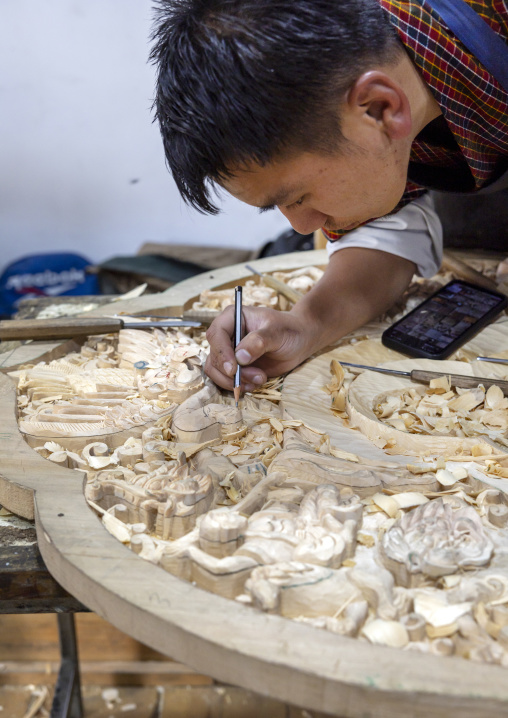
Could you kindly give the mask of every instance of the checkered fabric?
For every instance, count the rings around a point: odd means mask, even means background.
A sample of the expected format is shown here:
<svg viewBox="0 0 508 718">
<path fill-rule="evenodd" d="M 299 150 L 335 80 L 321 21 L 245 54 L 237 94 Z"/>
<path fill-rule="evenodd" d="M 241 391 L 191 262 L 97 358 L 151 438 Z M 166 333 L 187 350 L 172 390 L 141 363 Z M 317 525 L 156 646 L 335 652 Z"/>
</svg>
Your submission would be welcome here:
<svg viewBox="0 0 508 718">
<path fill-rule="evenodd" d="M 440 106 L 450 135 L 449 141 L 436 143 L 423 132 L 413 141 L 410 160 L 410 167 L 443 168 L 444 177 L 455 169 L 460 173 L 469 175 L 471 192 L 494 180 L 506 167 L 508 160 L 508 94 L 447 27 L 436 13 L 427 4 L 409 0 L 378 0 L 396 30 L 410 57 L 431 90 Z M 503 39 L 508 40 L 508 0 L 465 0 Z M 421 185 L 408 181 L 404 195 L 395 212 L 426 191 Z M 343 236 L 342 232 L 324 232 L 332 242 Z M 425 187 L 433 184 L 425 182 Z"/>
</svg>

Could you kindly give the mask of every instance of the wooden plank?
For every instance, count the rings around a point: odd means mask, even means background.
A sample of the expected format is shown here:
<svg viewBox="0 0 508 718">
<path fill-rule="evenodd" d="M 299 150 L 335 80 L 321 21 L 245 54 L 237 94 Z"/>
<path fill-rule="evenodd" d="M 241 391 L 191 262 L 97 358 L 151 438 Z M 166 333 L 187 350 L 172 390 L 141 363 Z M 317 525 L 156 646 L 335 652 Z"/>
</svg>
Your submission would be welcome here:
<svg viewBox="0 0 508 718">
<path fill-rule="evenodd" d="M 247 691 L 229 686 L 187 687 L 173 687 L 165 686 L 151 687 L 123 686 L 117 687 L 84 685 L 82 691 L 83 705 L 86 718 L 266 718 L 327 718 L 324 714 L 291 707 L 277 701 L 267 699 Z M 0 707 L 2 715 L 6 718 L 20 718 L 35 698 L 34 688 L 13 686 L 0 686 Z M 53 693 L 52 686 L 47 684 L 40 684 L 35 690 L 39 692 L 42 685 L 47 686 L 48 690 L 44 705 L 46 711 L 50 707 Z"/>
<path fill-rule="evenodd" d="M 162 661 L 98 662 L 80 661 L 81 685 L 142 686 L 208 686 L 214 683 L 211 678 L 194 672 L 186 666 L 166 660 Z M 60 667 L 59 661 L 43 662 L 6 661 L 0 664 L 0 685 L 16 685 L 39 684 L 55 685 Z"/>
<path fill-rule="evenodd" d="M 220 695 L 221 701 L 217 711 L 217 718 L 235 718 L 240 715 L 244 718 L 258 718 L 261 716 L 267 716 L 267 718 L 285 718 L 287 714 L 287 708 L 284 704 L 269 698 L 248 691 L 228 686 L 222 688 L 218 686 L 217 691 Z"/>
<path fill-rule="evenodd" d="M 154 687 L 137 688 L 131 687 L 122 687 L 118 689 L 118 697 L 113 700 L 105 700 L 108 696 L 107 689 L 96 687 L 85 687 L 83 694 L 83 705 L 86 718 L 159 718 L 159 706 L 164 692 Z"/>
<path fill-rule="evenodd" d="M 216 686 L 212 688 L 176 688 L 165 691 L 164 704 L 160 718 L 223 718 L 287 718 L 287 706 L 277 701 L 241 689 L 228 686 Z"/>
<path fill-rule="evenodd" d="M 56 616 L 50 614 L 0 615 L 0 662 L 11 661 L 31 662 L 44 661 L 58 661 L 60 656 Z M 86 662 L 104 662 L 121 661 L 125 663 L 132 662 L 147 662 L 162 661 L 174 666 L 164 655 L 137 641 L 120 631 L 96 614 L 90 613 L 75 615 L 76 631 L 80 656 L 80 660 Z M 186 667 L 184 672 L 193 672 L 191 668 Z"/>
<path fill-rule="evenodd" d="M 28 709 L 32 704 L 34 699 L 33 694 L 33 689 L 26 686 L 22 688 L 13 686 L 5 687 L 0 686 L 0 714 L 5 718 L 20 718 L 25 715 Z M 48 695 L 45 700 L 44 709 L 49 710 L 51 703 L 51 697 L 48 691 Z"/>
<path fill-rule="evenodd" d="M 320 228 L 314 232 L 313 243 L 314 241 L 314 248 L 317 250 L 322 250 L 326 248 L 327 243 L 327 239 L 322 230 Z"/>
<path fill-rule="evenodd" d="M 319 713 L 315 711 L 310 711 L 292 706 L 288 706 L 288 711 L 285 718 L 327 718 L 328 714 Z"/>
</svg>

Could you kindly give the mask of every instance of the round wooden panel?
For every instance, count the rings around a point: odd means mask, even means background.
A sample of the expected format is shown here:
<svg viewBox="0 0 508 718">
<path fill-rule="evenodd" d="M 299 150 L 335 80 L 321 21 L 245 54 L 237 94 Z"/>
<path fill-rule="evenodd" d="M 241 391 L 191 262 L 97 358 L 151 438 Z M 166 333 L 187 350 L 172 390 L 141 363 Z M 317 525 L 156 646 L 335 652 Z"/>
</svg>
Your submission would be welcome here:
<svg viewBox="0 0 508 718">
<path fill-rule="evenodd" d="M 400 651 L 350 639 L 259 611 L 211 594 L 175 577 L 141 559 L 108 534 L 84 499 L 82 474 L 49 464 L 26 444 L 19 433 L 15 416 L 15 387 L 8 377 L 0 377 L 0 409 L 3 418 L 0 446 L 0 503 L 27 516 L 33 505 L 41 552 L 47 565 L 56 579 L 82 602 L 122 630 L 154 648 L 219 679 L 305 707 L 344 717 L 403 715 L 408 718 L 447 717 L 453 712 L 467 718 L 487 718 L 502 715 L 508 704 L 506 669 L 461 660 Z M 240 276 L 244 267 L 217 272 L 213 280 L 202 277 L 155 298 L 148 298 L 137 311 L 152 311 L 154 307 L 171 312 L 188 304 L 206 282 L 216 285 Z M 385 456 L 358 433 L 355 437 L 332 425 L 332 416 L 319 417 L 318 406 L 312 406 L 308 415 L 310 423 L 323 421 L 333 440 L 373 463 L 401 463 L 403 458 Z M 287 379 L 283 399 L 290 413 L 301 411 L 295 404 L 296 393 L 308 384 L 311 396 L 328 398 L 319 385 L 329 359 L 321 357 L 324 366 L 306 365 Z M 283 269 L 320 262 L 314 253 L 283 259 Z M 258 268 L 268 271 L 279 268 L 273 261 L 258 264 Z"/>
</svg>

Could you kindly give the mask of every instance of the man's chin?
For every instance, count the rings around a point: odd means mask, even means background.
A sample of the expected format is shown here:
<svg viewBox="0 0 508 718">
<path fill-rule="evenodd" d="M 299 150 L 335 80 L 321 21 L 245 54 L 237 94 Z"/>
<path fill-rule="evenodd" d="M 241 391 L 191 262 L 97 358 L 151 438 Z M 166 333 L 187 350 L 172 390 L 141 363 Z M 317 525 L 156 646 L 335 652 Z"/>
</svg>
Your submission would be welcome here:
<svg viewBox="0 0 508 718">
<path fill-rule="evenodd" d="M 332 225 L 329 223 L 324 224 L 324 230 L 332 232 L 347 232 L 357 228 L 373 220 L 368 218 L 367 220 L 355 222 L 350 224 L 341 226 L 337 225 Z"/>
</svg>

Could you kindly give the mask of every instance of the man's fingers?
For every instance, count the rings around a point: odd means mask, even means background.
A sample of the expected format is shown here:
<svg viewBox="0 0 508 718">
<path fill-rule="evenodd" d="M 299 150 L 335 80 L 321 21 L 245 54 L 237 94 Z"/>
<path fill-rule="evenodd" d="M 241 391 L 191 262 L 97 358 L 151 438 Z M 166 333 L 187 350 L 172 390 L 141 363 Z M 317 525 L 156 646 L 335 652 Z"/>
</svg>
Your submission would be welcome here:
<svg viewBox="0 0 508 718">
<path fill-rule="evenodd" d="M 274 331 L 273 326 L 267 325 L 259 329 L 252 331 L 245 336 L 239 344 L 235 353 L 236 359 L 241 366 L 250 364 L 267 353 L 271 352 L 275 352 L 280 348 L 282 337 L 280 331 Z"/>
<path fill-rule="evenodd" d="M 208 358 L 206 372 L 215 381 L 210 373 L 209 369 L 213 368 L 220 373 L 233 378 L 236 368 L 236 361 L 232 344 L 232 336 L 234 329 L 234 312 L 232 307 L 228 307 L 223 313 L 213 321 L 206 333 L 210 346 L 210 353 Z M 222 383 L 218 382 L 220 386 L 224 386 Z"/>
<path fill-rule="evenodd" d="M 268 380 L 265 372 L 255 367 L 247 367 L 242 369 L 241 374 L 241 387 L 242 391 L 251 391 L 263 384 Z M 234 380 L 213 366 L 209 355 L 205 365 L 205 371 L 212 381 L 223 388 L 232 391 L 234 387 Z"/>
<path fill-rule="evenodd" d="M 205 372 L 215 384 L 225 389 L 232 390 L 234 385 L 233 379 L 218 368 L 213 364 L 211 353 L 207 358 L 205 365 Z"/>
<path fill-rule="evenodd" d="M 265 383 L 267 379 L 266 353 L 279 351 L 287 340 L 287 328 L 281 325 L 279 312 L 262 308 L 245 307 L 243 313 L 246 334 L 237 347 L 236 356 L 233 347 L 234 319 L 234 307 L 228 307 L 212 324 L 207 332 L 207 338 L 210 344 L 210 353 L 206 363 L 205 370 L 209 377 L 222 388 L 231 389 L 238 362 L 242 367 L 242 389 L 249 391 Z M 276 364 L 281 361 L 274 358 Z M 274 375 L 272 368 L 269 375 Z"/>
<path fill-rule="evenodd" d="M 248 385 L 252 388 L 246 388 L 247 392 L 248 391 L 255 387 L 258 387 L 263 384 L 267 381 L 267 377 L 266 372 L 262 370 L 255 366 L 249 366 L 241 368 L 241 380 L 242 384 Z"/>
</svg>

